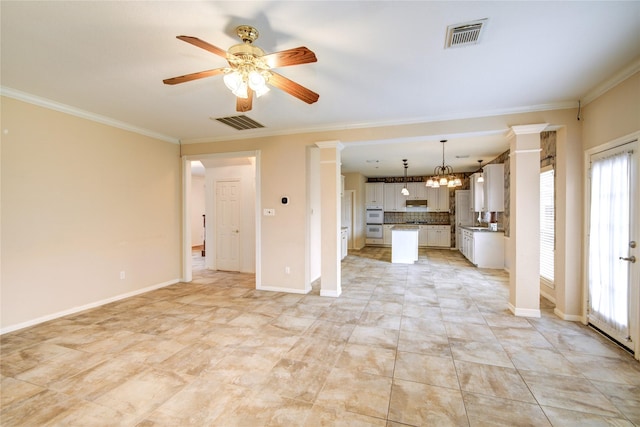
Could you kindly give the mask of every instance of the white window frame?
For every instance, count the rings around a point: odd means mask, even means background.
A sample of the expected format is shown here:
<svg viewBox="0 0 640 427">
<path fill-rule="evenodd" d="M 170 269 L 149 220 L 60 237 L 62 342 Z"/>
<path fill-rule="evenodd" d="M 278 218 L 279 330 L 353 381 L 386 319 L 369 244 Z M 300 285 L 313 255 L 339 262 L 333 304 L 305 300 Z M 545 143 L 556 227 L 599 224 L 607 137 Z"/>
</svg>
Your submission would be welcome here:
<svg viewBox="0 0 640 427">
<path fill-rule="evenodd" d="M 541 181 L 540 190 L 541 188 L 540 207 L 540 220 L 541 224 L 540 229 L 540 256 L 541 264 L 540 283 L 552 289 L 555 289 L 555 248 L 556 244 L 555 221 L 556 217 L 555 212 L 556 208 L 555 197 L 555 170 L 553 165 L 549 165 L 540 169 L 540 178 L 542 181 L 543 174 L 552 173 L 553 184 L 551 188 L 551 195 L 553 210 L 553 217 L 552 221 L 553 229 L 553 233 L 552 237 L 553 241 L 551 251 L 552 251 L 551 258 L 551 265 L 550 267 L 552 271 L 553 277 L 543 276 L 542 267 L 542 263 L 545 258 L 543 255 L 543 251 L 549 246 L 549 241 L 544 245 L 543 240 L 544 236 L 542 222 L 543 224 L 544 206 L 542 192 L 544 188 Z"/>
</svg>

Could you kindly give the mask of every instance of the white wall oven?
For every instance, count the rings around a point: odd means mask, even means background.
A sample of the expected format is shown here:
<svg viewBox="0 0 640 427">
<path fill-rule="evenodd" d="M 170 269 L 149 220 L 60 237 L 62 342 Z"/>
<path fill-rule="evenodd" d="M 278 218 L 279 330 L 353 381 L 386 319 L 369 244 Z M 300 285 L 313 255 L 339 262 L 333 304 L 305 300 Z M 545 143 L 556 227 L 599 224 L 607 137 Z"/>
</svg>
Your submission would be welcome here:
<svg viewBox="0 0 640 427">
<path fill-rule="evenodd" d="M 369 239 L 382 239 L 383 237 L 383 225 L 381 224 L 367 224 L 366 227 L 366 238 Z"/>
<path fill-rule="evenodd" d="M 366 224 L 384 224 L 384 212 L 382 206 L 367 206 L 366 211 Z"/>
</svg>

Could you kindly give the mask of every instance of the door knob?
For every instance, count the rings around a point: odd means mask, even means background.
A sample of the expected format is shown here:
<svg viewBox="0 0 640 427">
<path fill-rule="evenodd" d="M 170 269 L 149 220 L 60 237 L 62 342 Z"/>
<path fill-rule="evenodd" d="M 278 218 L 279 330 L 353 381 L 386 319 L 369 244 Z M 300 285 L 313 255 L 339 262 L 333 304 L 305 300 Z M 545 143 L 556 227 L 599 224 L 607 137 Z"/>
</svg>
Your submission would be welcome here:
<svg viewBox="0 0 640 427">
<path fill-rule="evenodd" d="M 620 260 L 630 261 L 631 263 L 635 263 L 636 261 L 636 257 L 632 255 L 633 256 L 627 257 L 619 257 Z"/>
</svg>

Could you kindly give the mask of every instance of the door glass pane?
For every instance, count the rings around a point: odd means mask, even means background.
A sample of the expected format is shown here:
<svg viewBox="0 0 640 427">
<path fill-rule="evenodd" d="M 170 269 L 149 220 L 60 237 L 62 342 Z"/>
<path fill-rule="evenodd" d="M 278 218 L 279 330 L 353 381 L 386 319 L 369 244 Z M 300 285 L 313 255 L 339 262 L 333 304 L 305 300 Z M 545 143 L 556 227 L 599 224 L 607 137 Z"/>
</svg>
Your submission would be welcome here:
<svg viewBox="0 0 640 427">
<path fill-rule="evenodd" d="M 591 172 L 591 198 L 589 236 L 589 290 L 590 320 L 607 332 L 620 337 L 628 336 L 628 321 L 629 265 L 619 259 L 627 256 L 630 233 L 630 154 L 627 149 L 608 156 L 592 159 Z"/>
</svg>

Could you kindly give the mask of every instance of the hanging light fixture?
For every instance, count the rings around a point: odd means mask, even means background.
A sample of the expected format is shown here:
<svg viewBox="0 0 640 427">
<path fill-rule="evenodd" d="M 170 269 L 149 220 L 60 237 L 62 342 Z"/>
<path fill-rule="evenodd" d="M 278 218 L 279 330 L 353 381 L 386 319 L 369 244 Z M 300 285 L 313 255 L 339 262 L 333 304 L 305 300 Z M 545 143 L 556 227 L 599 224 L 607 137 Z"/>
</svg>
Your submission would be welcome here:
<svg viewBox="0 0 640 427">
<path fill-rule="evenodd" d="M 223 79 L 226 86 L 235 95 L 240 98 L 249 98 L 249 89 L 254 91 L 257 97 L 262 96 L 270 90 L 267 83 L 272 75 L 267 64 L 262 58 L 264 51 L 251 43 L 260 36 L 255 28 L 248 26 L 239 26 L 236 30 L 243 43 L 232 46 L 229 50 L 228 59 L 233 67 L 224 69 L 225 75 Z"/>
<path fill-rule="evenodd" d="M 409 192 L 407 188 L 407 172 L 408 166 L 407 159 L 403 159 L 404 171 L 404 186 L 402 190 L 401 189 L 401 194 L 405 196 L 409 196 Z"/>
<path fill-rule="evenodd" d="M 434 176 L 428 179 L 425 185 L 432 188 L 438 188 L 441 186 L 445 186 L 450 188 L 460 186 L 462 185 L 461 179 L 455 176 L 452 167 L 444 164 L 444 145 L 448 140 L 441 140 L 443 153 L 442 158 L 442 166 L 437 166 L 434 170 Z"/>
<path fill-rule="evenodd" d="M 482 164 L 482 160 L 478 160 L 480 167 L 480 173 L 477 179 L 478 184 L 479 183 L 483 183 L 484 181 L 483 171 Z"/>
</svg>

